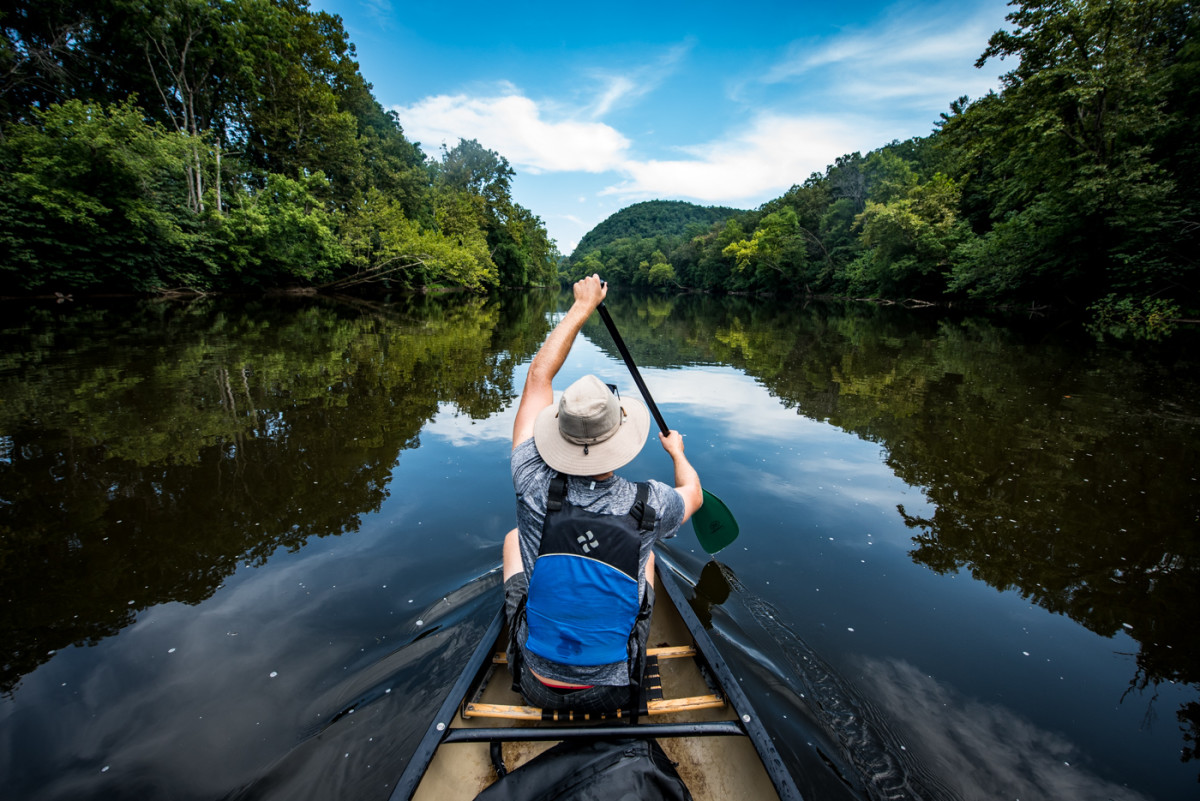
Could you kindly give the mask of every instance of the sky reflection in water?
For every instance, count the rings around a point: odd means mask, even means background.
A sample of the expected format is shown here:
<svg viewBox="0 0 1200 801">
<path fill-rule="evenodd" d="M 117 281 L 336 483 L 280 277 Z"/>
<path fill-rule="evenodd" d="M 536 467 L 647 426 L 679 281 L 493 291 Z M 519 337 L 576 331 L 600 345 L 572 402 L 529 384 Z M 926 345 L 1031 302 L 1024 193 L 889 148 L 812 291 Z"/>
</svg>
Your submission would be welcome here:
<svg viewBox="0 0 1200 801">
<path fill-rule="evenodd" d="M 383 797 L 497 599 L 499 543 L 514 514 L 507 465 L 514 405 L 529 358 L 546 331 L 545 305 L 525 298 L 518 304 L 438 304 L 370 314 L 318 306 L 198 315 L 202 325 L 166 337 L 178 353 L 142 367 L 162 331 L 125 314 L 121 350 L 89 331 L 67 347 L 61 322 L 56 351 L 10 358 L 0 369 L 7 404 L 0 471 L 3 523 L 28 534 L 7 551 L 7 623 L 18 682 L 0 702 L 0 769 L 19 798 Z M 1139 609 L 1157 590 L 1132 591 L 1120 583 L 1144 574 L 1166 582 L 1188 557 L 1103 550 L 1093 558 L 1075 535 L 1105 513 L 1139 549 L 1172 524 L 1158 511 L 1194 494 L 1191 449 L 1170 449 L 1195 413 L 1184 395 L 1084 392 L 1051 348 L 1003 340 L 988 327 L 920 326 L 853 313 L 772 314 L 766 307 L 652 300 L 611 308 L 668 423 L 681 431 L 706 487 L 729 504 L 744 533 L 712 563 L 686 528 L 665 550 L 666 560 L 693 578 L 718 571 L 728 589 L 721 599 L 698 600 L 814 797 L 892 794 L 912 798 L 1175 798 L 1194 791 L 1195 770 L 1178 762 L 1181 739 L 1174 712 L 1196 699 L 1184 650 L 1190 598 Z M 559 385 L 589 371 L 637 395 L 602 328 L 594 324 L 574 347 Z M 652 440 L 624 474 L 670 481 L 670 463 Z M 1093 509 L 1115 483 L 1131 498 L 1162 493 L 1147 510 Z M 1157 386 L 1111 361 L 1095 366 L 1097 384 Z M 1151 483 L 1141 466 L 1165 460 L 1178 483 Z M 1149 657 L 1139 636 L 1151 622 L 1161 631 Z M 1095 548 L 1121 542 L 1098 528 Z M 1153 683 L 1129 692 L 1139 675 Z"/>
</svg>

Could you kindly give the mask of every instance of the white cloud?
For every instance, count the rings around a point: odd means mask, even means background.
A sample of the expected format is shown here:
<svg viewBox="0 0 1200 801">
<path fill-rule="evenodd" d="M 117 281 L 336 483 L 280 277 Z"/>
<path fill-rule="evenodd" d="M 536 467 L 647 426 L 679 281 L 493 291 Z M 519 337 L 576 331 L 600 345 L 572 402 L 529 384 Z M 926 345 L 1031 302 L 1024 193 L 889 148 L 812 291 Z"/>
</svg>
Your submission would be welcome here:
<svg viewBox="0 0 1200 801">
<path fill-rule="evenodd" d="M 712 106 L 711 114 L 731 120 L 723 133 L 667 150 L 654 151 L 653 136 L 624 132 L 600 119 L 646 98 L 686 65 L 693 42 L 676 45 L 645 65 L 619 70 L 593 69 L 583 74 L 595 91 L 582 103 L 569 105 L 560 98 L 536 99 L 507 82 L 488 95 L 450 94 L 428 97 L 396 110 L 407 133 L 431 149 L 471 137 L 502 154 L 524 174 L 587 173 L 604 176 L 601 193 L 622 203 L 651 198 L 683 198 L 706 203 L 753 206 L 820 172 L 841 155 L 872 150 L 892 140 L 927 133 L 937 115 L 962 93 L 977 97 L 996 86 L 1000 68 L 980 72 L 972 66 L 992 32 L 1003 25 L 1004 0 L 995 0 L 975 11 L 947 4 L 900 11 L 869 27 L 850 30 L 823 40 L 796 44 L 771 68 L 733 89 L 754 112 Z M 654 121 L 653 108 L 635 116 L 639 131 Z"/>
<path fill-rule="evenodd" d="M 570 107 L 554 101 L 537 102 L 509 83 L 503 81 L 495 93 L 484 97 L 464 94 L 430 96 L 408 106 L 394 106 L 409 137 L 424 143 L 429 154 L 443 143 L 453 146 L 460 138 L 477 139 L 481 144 L 504 155 L 512 165 L 534 174 L 549 172 L 577 172 L 598 173 L 621 169 L 631 143 L 621 132 L 599 120 L 618 106 L 627 106 L 657 89 L 676 69 L 693 45 L 685 43 L 669 48 L 649 63 L 619 72 L 592 69 L 591 76 L 599 88 L 594 99 L 581 107 Z"/>
<path fill-rule="evenodd" d="M 706 202 L 741 202 L 757 199 L 761 200 L 807 178 L 812 172 L 821 171 L 838 155 L 879 146 L 868 125 L 847 117 L 794 116 L 766 113 L 755 117 L 748 126 L 721 140 L 681 149 L 690 157 L 671 160 L 626 161 L 620 167 L 628 180 L 605 189 L 603 193 L 631 197 L 683 196 Z"/>
<path fill-rule="evenodd" d="M 597 173 L 615 169 L 624 159 L 631 142 L 615 129 L 605 124 L 571 118 L 551 119 L 535 101 L 510 88 L 504 92 L 490 97 L 472 97 L 465 95 L 439 95 L 425 98 L 409 106 L 395 108 L 408 135 L 431 149 L 445 143 L 453 146 L 461 138 L 476 139 L 486 147 L 500 153 L 516 167 L 532 173 L 575 171 Z"/>
</svg>

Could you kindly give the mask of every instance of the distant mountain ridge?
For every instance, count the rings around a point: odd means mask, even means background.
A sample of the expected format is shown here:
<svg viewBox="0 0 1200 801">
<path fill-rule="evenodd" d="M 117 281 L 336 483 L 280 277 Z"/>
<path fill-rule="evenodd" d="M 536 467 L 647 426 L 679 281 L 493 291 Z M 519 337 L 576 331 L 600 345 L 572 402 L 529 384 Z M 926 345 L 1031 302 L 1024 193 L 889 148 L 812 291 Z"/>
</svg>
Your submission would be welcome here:
<svg viewBox="0 0 1200 801">
<path fill-rule="evenodd" d="M 727 207 L 703 206 L 683 201 L 654 200 L 633 204 L 613 214 L 600 223 L 583 237 L 571 255 L 572 261 L 619 239 L 633 238 L 638 239 L 663 236 L 676 237 L 685 234 L 689 225 L 699 225 L 707 229 L 715 222 L 723 221 L 743 211 Z"/>
</svg>

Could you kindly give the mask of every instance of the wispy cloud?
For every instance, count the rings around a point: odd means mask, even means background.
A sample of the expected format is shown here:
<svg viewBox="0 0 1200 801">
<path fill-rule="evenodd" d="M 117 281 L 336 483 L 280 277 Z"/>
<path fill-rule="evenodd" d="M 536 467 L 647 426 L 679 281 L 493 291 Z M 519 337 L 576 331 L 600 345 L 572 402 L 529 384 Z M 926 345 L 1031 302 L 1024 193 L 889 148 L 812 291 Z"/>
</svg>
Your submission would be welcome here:
<svg viewBox="0 0 1200 801">
<path fill-rule="evenodd" d="M 647 63 L 615 72 L 608 70 L 592 70 L 592 76 L 604 87 L 588 111 L 592 119 L 600 119 L 615 108 L 632 104 L 651 93 L 676 72 L 694 45 L 691 40 L 669 48 L 656 58 Z"/>
<path fill-rule="evenodd" d="M 943 104 L 963 93 L 979 96 L 995 85 L 996 70 L 976 70 L 973 66 L 993 31 L 1003 24 L 1004 0 L 998 0 L 964 17 L 963 6 L 941 5 L 902 8 L 870 27 L 848 30 L 834 37 L 793 43 L 786 56 L 756 80 L 763 85 L 796 84 L 853 102 L 867 103 L 907 99 L 924 109 L 930 101 Z"/>
<path fill-rule="evenodd" d="M 584 70 L 580 83 L 591 88 L 584 96 L 538 98 L 506 82 L 483 94 L 442 94 L 396 109 L 408 135 L 433 147 L 470 137 L 503 154 L 519 171 L 531 174 L 576 172 L 611 176 L 599 193 L 624 201 L 664 197 L 737 205 L 755 205 L 822 170 L 840 155 L 873 149 L 894 139 L 927 133 L 938 112 L 963 93 L 978 96 L 995 86 L 1000 67 L 979 72 L 972 65 L 993 31 L 1003 24 L 1004 0 L 990 0 L 986 6 L 972 10 L 953 4 L 902 6 L 873 25 L 851 29 L 817 40 L 793 43 L 770 68 L 742 80 L 735 102 L 722 106 L 708 101 L 710 119 L 729 119 L 724 132 L 665 150 L 655 148 L 653 137 L 615 126 L 613 113 L 642 103 L 688 67 L 693 41 L 679 44 L 635 67 Z M 653 110 L 635 116 L 638 131 L 656 126 Z"/>
<path fill-rule="evenodd" d="M 363 4 L 373 21 L 383 29 L 390 29 L 394 28 L 393 21 L 395 17 L 392 0 L 363 0 Z"/>
<path fill-rule="evenodd" d="M 620 102 L 633 96 L 642 94 L 646 91 L 645 87 L 638 87 L 633 80 L 626 76 L 613 76 L 603 79 L 606 85 L 605 89 L 597 100 L 590 113 L 591 118 L 597 119 L 605 115 Z"/>
<path fill-rule="evenodd" d="M 621 132 L 599 120 L 617 108 L 632 105 L 658 88 L 676 70 L 693 45 L 687 42 L 669 48 L 652 60 L 620 71 L 593 69 L 589 73 L 598 90 L 582 104 L 573 106 L 556 100 L 535 101 L 510 83 L 501 82 L 490 95 L 453 94 L 427 97 L 408 106 L 394 107 L 409 135 L 435 149 L 443 143 L 452 145 L 460 138 L 476 139 L 486 146 L 501 153 L 513 164 L 534 174 L 546 172 L 580 172 L 595 173 L 619 170 L 627 158 L 631 143 Z"/>
</svg>

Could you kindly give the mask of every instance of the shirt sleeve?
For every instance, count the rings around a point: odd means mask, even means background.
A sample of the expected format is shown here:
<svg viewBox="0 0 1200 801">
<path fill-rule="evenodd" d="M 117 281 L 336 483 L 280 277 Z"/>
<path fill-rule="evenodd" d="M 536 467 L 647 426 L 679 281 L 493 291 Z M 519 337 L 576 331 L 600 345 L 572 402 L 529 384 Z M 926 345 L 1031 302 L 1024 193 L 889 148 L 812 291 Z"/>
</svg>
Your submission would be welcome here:
<svg viewBox="0 0 1200 801">
<path fill-rule="evenodd" d="M 513 450 L 510 457 L 510 464 L 514 488 L 518 496 L 522 496 L 527 491 L 545 481 L 550 469 L 542 459 L 534 443 L 533 438 L 529 438 L 518 445 Z"/>
<path fill-rule="evenodd" d="M 657 513 L 656 530 L 657 539 L 665 539 L 674 536 L 682 525 L 685 509 L 683 499 L 679 492 L 673 487 L 656 480 L 650 480 L 650 505 L 654 507 Z"/>
<path fill-rule="evenodd" d="M 531 437 L 517 446 L 511 453 L 510 464 L 514 489 L 517 497 L 518 522 L 524 529 L 540 531 L 549 483 L 554 471 L 543 461 Z"/>
</svg>

